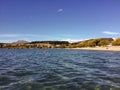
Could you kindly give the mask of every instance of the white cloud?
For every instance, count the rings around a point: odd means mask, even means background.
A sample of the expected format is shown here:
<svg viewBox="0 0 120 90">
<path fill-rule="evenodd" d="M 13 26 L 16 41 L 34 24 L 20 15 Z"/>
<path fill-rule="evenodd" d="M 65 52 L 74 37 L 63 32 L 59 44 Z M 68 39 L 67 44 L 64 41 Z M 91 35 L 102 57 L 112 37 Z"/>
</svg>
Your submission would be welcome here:
<svg viewBox="0 0 120 90">
<path fill-rule="evenodd" d="M 21 37 L 39 37 L 41 35 L 31 34 L 0 34 L 0 37 L 3 38 L 8 38 Z"/>
<path fill-rule="evenodd" d="M 40 37 L 42 35 L 34 34 L 25 34 L 20 36 L 32 37 Z"/>
<path fill-rule="evenodd" d="M 38 40 L 44 37 L 48 37 L 46 35 L 32 34 L 0 34 L 0 42 L 14 42 L 18 40 L 25 40 L 29 41 L 33 40 L 34 42 L 34 40 Z"/>
<path fill-rule="evenodd" d="M 58 9 L 57 12 L 62 12 L 64 10 L 62 9 Z"/>
<path fill-rule="evenodd" d="M 67 41 L 71 43 L 82 41 L 87 40 L 89 39 L 71 39 L 67 38 L 69 39 L 61 39 L 61 41 Z"/>
<path fill-rule="evenodd" d="M 104 34 L 113 35 L 118 35 L 120 33 L 116 32 L 106 31 L 101 32 Z"/>
<path fill-rule="evenodd" d="M 0 37 L 19 37 L 21 35 L 17 34 L 0 34 Z"/>
<path fill-rule="evenodd" d="M 10 43 L 18 40 L 2 40 L 4 39 L 0 40 L 0 43 Z"/>
</svg>

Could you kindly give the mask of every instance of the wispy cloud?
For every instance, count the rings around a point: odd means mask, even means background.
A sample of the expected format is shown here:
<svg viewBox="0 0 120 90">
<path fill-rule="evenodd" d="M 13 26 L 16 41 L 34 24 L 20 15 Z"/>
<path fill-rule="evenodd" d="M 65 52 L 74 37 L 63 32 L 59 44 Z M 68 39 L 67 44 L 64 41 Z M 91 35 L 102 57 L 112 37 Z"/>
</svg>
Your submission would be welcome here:
<svg viewBox="0 0 120 90">
<path fill-rule="evenodd" d="M 20 36 L 32 37 L 40 37 L 42 35 L 34 34 L 25 34 Z"/>
<path fill-rule="evenodd" d="M 31 34 L 0 34 L 0 37 L 3 38 L 9 38 L 22 37 L 39 37 L 41 35 Z"/>
<path fill-rule="evenodd" d="M 17 34 L 0 34 L 0 37 L 4 37 L 2 38 L 7 37 L 19 37 L 21 35 Z"/>
<path fill-rule="evenodd" d="M 57 12 L 62 12 L 64 10 L 62 9 L 58 9 Z"/>
<path fill-rule="evenodd" d="M 19 40 L 23 40 L 30 41 L 29 38 L 23 38 L 19 39 L 15 38 L 10 39 L 12 38 L 2 39 L 0 37 L 0 43 L 10 43 L 15 42 Z"/>
<path fill-rule="evenodd" d="M 39 40 L 43 39 L 44 41 L 44 38 L 49 38 L 51 37 L 47 35 L 35 34 L 0 34 L 0 42 L 13 42 L 19 40 L 25 40 L 30 41 Z"/>
<path fill-rule="evenodd" d="M 118 35 L 120 33 L 116 32 L 106 31 L 101 32 L 104 34 L 113 35 Z"/>
<path fill-rule="evenodd" d="M 9 43 L 14 42 L 18 40 L 25 40 L 30 41 L 31 38 L 36 38 L 40 37 L 40 35 L 32 34 L 0 34 L 0 42 Z"/>
</svg>

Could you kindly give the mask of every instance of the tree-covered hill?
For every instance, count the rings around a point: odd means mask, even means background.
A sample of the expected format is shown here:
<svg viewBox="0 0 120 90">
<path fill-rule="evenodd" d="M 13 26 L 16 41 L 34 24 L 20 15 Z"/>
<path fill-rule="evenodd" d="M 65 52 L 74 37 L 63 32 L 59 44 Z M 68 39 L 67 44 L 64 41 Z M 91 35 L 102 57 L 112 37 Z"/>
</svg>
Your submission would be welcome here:
<svg viewBox="0 0 120 90">
<path fill-rule="evenodd" d="M 72 43 L 67 42 L 69 41 L 34 41 L 30 42 L 24 41 L 18 41 L 15 43 L 0 43 L 0 48 L 74 48 L 89 47 L 97 47 L 95 46 L 99 47 L 109 46 L 113 45 L 111 46 L 120 46 L 120 38 L 115 39 L 115 40 L 111 38 L 94 38 L 96 39 L 91 39 L 78 42 Z"/>
</svg>

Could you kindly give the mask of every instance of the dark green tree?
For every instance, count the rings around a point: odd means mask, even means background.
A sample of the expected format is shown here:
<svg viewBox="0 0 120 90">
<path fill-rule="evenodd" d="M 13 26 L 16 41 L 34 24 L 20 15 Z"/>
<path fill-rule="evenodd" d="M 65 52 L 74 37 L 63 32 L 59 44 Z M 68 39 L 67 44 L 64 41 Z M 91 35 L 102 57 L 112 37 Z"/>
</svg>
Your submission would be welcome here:
<svg viewBox="0 0 120 90">
<path fill-rule="evenodd" d="M 108 40 L 100 40 L 99 44 L 98 42 L 99 46 L 106 46 L 110 44 L 110 41 Z"/>
<path fill-rule="evenodd" d="M 89 41 L 88 40 L 87 46 L 92 47 L 98 46 L 99 40 L 98 39 L 94 39 Z"/>
</svg>

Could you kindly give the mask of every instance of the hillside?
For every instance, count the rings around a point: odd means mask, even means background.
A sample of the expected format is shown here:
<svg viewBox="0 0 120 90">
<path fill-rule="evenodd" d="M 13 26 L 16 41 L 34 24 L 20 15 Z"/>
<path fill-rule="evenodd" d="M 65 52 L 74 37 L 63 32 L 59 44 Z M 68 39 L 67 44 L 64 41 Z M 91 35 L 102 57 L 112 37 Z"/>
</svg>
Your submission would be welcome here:
<svg viewBox="0 0 120 90">
<path fill-rule="evenodd" d="M 100 47 L 105 47 L 109 45 L 110 46 L 120 46 L 120 38 L 118 38 L 114 40 L 111 38 L 94 38 L 96 39 L 91 39 L 87 40 L 74 43 L 70 43 L 67 41 L 34 41 L 30 42 L 23 40 L 19 40 L 15 42 L 11 43 L 0 43 L 0 48 L 75 48 L 90 47 L 97 47 L 95 46 Z"/>
</svg>

